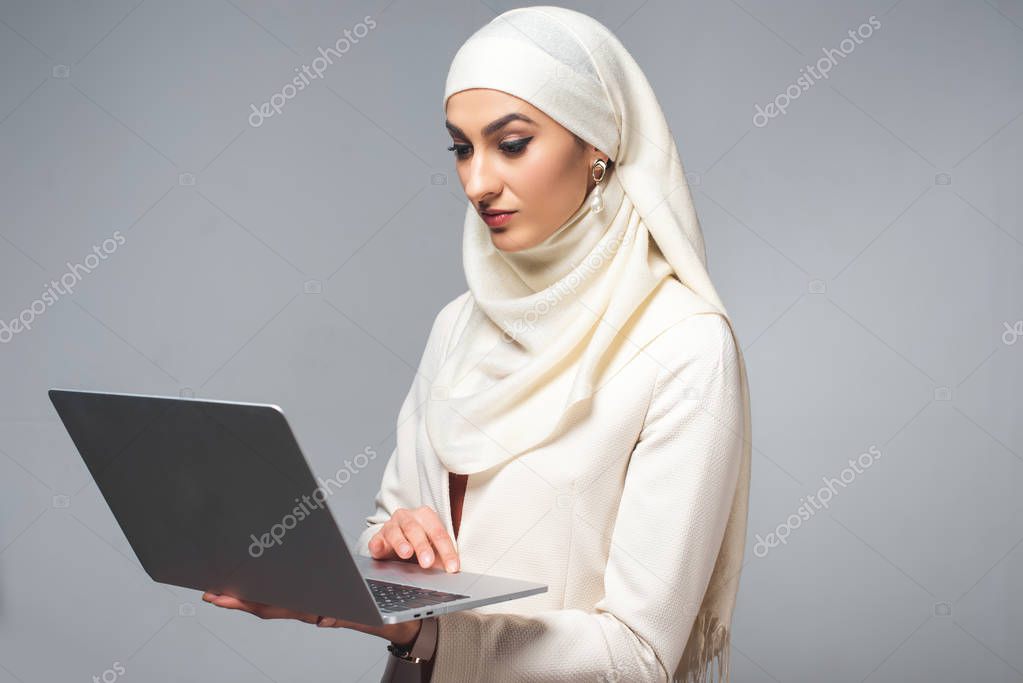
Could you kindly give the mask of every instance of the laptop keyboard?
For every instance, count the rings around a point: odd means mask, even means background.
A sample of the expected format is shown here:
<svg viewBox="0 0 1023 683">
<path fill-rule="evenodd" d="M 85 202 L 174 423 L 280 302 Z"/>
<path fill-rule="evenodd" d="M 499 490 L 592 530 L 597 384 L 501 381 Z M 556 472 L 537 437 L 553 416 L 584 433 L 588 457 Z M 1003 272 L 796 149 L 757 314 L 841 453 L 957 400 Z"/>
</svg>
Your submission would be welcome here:
<svg viewBox="0 0 1023 683">
<path fill-rule="evenodd" d="M 396 612 L 423 607 L 427 607 L 463 598 L 470 596 L 433 590 L 419 587 L 370 579 L 365 579 L 381 612 Z"/>
</svg>

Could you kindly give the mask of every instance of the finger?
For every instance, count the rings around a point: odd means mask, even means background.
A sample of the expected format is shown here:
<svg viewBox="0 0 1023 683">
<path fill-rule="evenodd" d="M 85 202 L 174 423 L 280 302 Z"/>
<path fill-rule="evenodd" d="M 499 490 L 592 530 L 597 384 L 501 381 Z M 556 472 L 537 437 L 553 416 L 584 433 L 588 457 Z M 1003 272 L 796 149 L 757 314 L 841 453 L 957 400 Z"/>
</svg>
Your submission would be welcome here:
<svg viewBox="0 0 1023 683">
<path fill-rule="evenodd" d="M 333 617 L 324 616 L 317 622 L 317 626 L 327 628 L 345 628 L 383 637 L 386 637 L 386 632 L 381 627 L 362 624 Z"/>
<path fill-rule="evenodd" d="M 217 606 L 232 609 L 247 611 L 253 611 L 256 607 L 246 601 L 230 596 L 213 594 L 207 601 Z"/>
<path fill-rule="evenodd" d="M 400 517 L 396 516 L 391 518 L 391 522 L 385 525 L 381 531 L 386 541 L 391 547 L 395 549 L 397 556 L 403 559 L 409 559 L 413 554 L 414 550 L 412 546 L 406 538 L 398 521 Z"/>
<path fill-rule="evenodd" d="M 434 553 L 428 536 L 419 519 L 415 516 L 410 515 L 402 518 L 400 522 L 403 534 L 415 549 L 417 558 L 421 566 L 425 568 L 432 566 L 434 559 Z"/>
<path fill-rule="evenodd" d="M 241 599 L 225 595 L 214 596 L 211 601 L 215 605 L 229 609 L 235 609 L 248 612 L 263 619 L 293 619 L 316 624 L 317 615 L 293 610 L 287 608 L 270 605 L 263 603 Z"/>
<path fill-rule="evenodd" d="M 446 571 L 451 572 L 457 571 L 459 567 L 459 560 L 457 552 L 449 534 L 435 511 L 429 508 L 429 512 L 425 512 L 421 518 L 423 526 L 441 561 Z"/>
<path fill-rule="evenodd" d="M 392 546 L 387 541 L 381 530 L 379 531 L 369 540 L 369 549 L 372 557 L 376 559 L 392 559 L 397 556 Z"/>
<path fill-rule="evenodd" d="M 318 615 L 275 606 L 266 606 L 265 613 L 267 615 L 262 618 L 269 619 L 289 619 L 301 621 L 306 623 L 315 624 L 318 618 Z"/>
</svg>

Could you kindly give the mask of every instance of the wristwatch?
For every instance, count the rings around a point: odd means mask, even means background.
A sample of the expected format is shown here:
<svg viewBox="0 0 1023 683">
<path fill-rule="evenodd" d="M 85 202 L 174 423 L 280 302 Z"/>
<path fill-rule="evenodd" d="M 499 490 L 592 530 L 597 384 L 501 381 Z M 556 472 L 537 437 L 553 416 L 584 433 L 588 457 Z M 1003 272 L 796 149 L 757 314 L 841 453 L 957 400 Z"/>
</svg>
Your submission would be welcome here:
<svg viewBox="0 0 1023 683">
<path fill-rule="evenodd" d="M 411 655 L 411 647 L 392 644 L 387 645 L 388 651 L 393 655 L 398 658 L 418 664 L 423 663 L 427 660 Z"/>
<path fill-rule="evenodd" d="M 417 664 L 426 663 L 433 657 L 437 638 L 437 617 L 431 617 L 422 620 L 422 626 L 416 639 L 411 645 L 403 646 L 392 642 L 387 645 L 388 651 L 396 657 Z"/>
</svg>

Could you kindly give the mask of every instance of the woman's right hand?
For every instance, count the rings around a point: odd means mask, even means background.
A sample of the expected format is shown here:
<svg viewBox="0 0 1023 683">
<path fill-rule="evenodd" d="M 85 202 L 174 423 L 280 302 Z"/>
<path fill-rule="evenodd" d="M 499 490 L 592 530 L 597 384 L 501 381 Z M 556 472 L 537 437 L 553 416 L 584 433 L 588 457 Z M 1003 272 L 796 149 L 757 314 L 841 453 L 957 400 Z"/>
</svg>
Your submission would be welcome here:
<svg viewBox="0 0 1023 683">
<path fill-rule="evenodd" d="M 372 558 L 380 560 L 389 560 L 394 559 L 411 560 L 414 556 L 422 567 L 428 568 L 434 565 L 435 560 L 439 557 L 441 565 L 450 573 L 458 571 L 460 562 L 452 540 L 437 513 L 431 508 L 425 505 L 414 509 L 398 508 L 391 517 L 369 541 L 368 545 Z"/>
</svg>

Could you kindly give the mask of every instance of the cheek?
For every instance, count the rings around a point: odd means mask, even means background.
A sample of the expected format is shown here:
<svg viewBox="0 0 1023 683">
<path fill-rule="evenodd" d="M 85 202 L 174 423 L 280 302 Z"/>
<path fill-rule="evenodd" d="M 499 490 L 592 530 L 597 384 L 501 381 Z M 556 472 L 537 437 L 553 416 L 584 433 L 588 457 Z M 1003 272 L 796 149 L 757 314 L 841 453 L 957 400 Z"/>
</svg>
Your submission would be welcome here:
<svg viewBox="0 0 1023 683">
<path fill-rule="evenodd" d="M 516 193 L 532 219 L 546 225 L 557 221 L 561 215 L 574 211 L 574 207 L 569 208 L 576 187 L 579 183 L 562 160 L 553 155 L 536 154 L 529 161 L 520 167 L 522 172 L 518 180 Z"/>
</svg>

